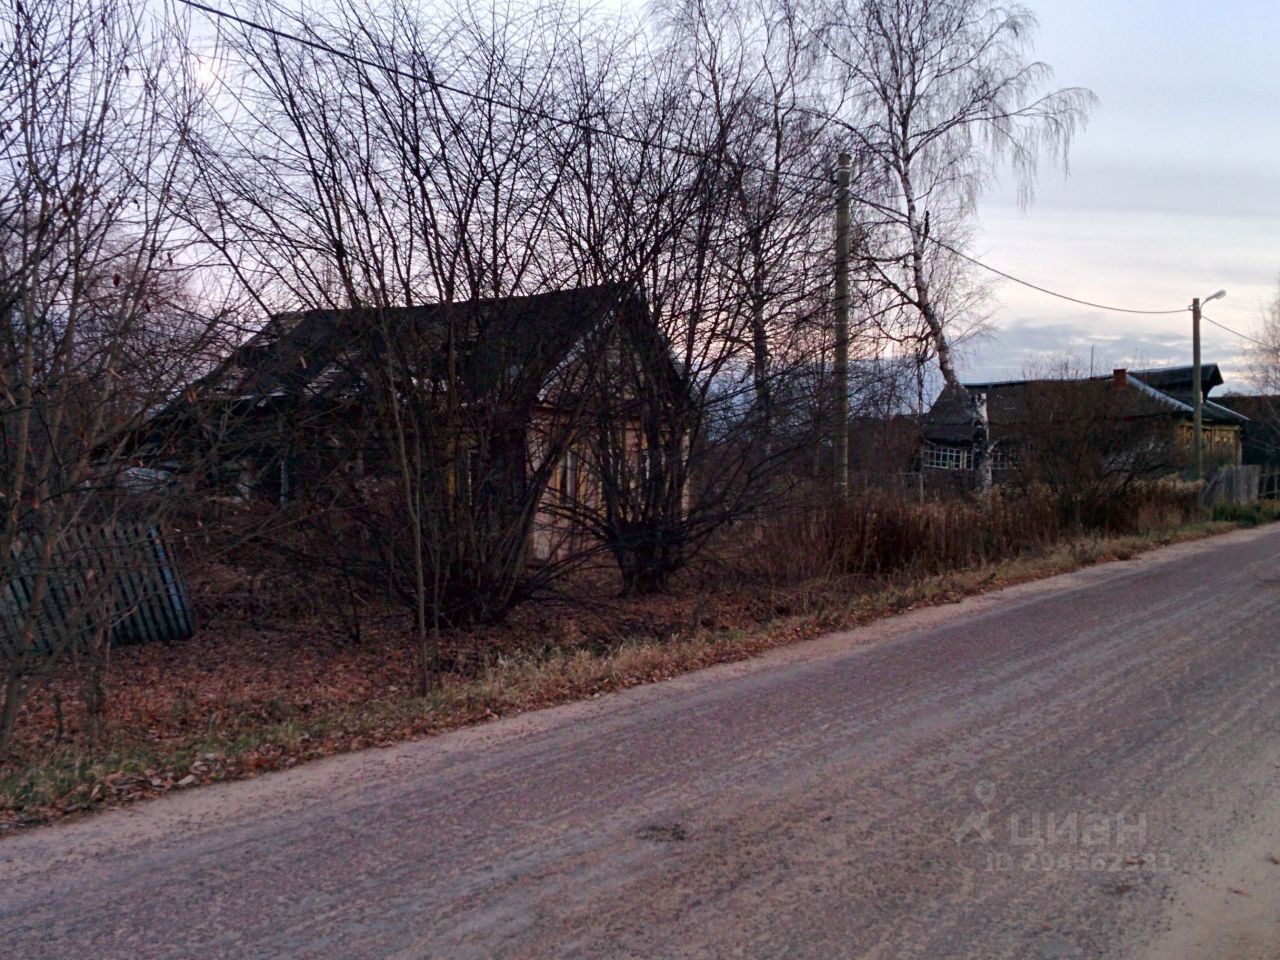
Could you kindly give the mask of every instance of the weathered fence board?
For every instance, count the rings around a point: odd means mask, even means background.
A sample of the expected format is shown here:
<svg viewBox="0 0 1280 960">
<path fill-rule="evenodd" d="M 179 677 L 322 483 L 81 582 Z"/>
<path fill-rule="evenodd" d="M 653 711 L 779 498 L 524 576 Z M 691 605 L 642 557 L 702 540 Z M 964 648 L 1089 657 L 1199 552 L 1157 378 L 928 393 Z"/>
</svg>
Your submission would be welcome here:
<svg viewBox="0 0 1280 960">
<path fill-rule="evenodd" d="M 1244 504 L 1256 503 L 1259 499 L 1262 468 L 1256 465 L 1223 467 L 1209 480 L 1204 489 L 1203 498 L 1206 504 L 1221 503 Z"/>
<path fill-rule="evenodd" d="M 5 645 L 17 644 L 34 622 L 33 641 L 38 650 L 61 651 L 86 642 L 98 631 L 106 628 L 112 642 L 120 644 L 185 638 L 194 633 L 195 625 L 186 584 L 172 549 L 157 526 L 119 524 L 107 526 L 69 528 L 49 543 L 39 534 L 26 537 L 14 546 L 0 597 L 0 621 Z"/>
<path fill-rule="evenodd" d="M 1265 500 L 1280 500 L 1280 471 L 1272 467 L 1266 467 L 1261 478 L 1259 496 Z"/>
</svg>

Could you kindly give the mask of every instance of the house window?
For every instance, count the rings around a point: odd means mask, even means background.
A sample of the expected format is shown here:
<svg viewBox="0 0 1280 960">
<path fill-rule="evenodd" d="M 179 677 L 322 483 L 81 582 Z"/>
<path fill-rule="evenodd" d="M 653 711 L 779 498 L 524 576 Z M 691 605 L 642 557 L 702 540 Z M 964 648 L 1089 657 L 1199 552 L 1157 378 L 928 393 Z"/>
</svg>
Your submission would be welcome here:
<svg viewBox="0 0 1280 960">
<path fill-rule="evenodd" d="M 1019 465 L 1018 457 L 1016 449 L 1005 445 L 996 445 L 992 452 L 992 468 L 998 471 L 1016 469 Z"/>
<path fill-rule="evenodd" d="M 971 469 L 971 451 L 966 447 L 943 445 L 928 443 L 924 448 L 922 460 L 924 468 L 929 469 L 952 470 L 966 470 Z"/>
<path fill-rule="evenodd" d="M 576 500 L 578 495 L 578 455 L 571 450 L 566 453 L 561 463 L 560 490 L 560 499 L 562 503 L 570 503 Z"/>
</svg>

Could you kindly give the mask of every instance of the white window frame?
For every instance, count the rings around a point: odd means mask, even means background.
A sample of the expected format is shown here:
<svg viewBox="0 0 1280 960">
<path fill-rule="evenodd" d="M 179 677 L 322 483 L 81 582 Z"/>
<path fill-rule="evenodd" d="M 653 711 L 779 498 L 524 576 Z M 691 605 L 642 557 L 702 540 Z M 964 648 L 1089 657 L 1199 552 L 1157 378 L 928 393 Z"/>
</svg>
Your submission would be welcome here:
<svg viewBox="0 0 1280 960">
<path fill-rule="evenodd" d="M 972 469 L 972 449 L 959 445 L 939 444 L 931 442 L 926 442 L 922 454 L 922 465 L 924 469 L 947 470 L 955 470 L 960 471 Z"/>
</svg>

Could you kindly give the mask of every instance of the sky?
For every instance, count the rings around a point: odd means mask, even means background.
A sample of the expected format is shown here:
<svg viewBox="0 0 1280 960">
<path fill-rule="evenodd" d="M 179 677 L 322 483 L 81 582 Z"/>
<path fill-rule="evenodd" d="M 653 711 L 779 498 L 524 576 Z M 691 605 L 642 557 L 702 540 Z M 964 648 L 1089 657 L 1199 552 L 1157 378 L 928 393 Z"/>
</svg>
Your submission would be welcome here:
<svg viewBox="0 0 1280 960">
<path fill-rule="evenodd" d="M 1056 86 L 1088 86 L 1102 101 L 1072 150 L 1069 177 L 1059 169 L 1042 168 L 1033 205 L 1020 210 L 1012 182 L 999 185 L 981 202 L 972 249 L 987 263 L 1033 282 L 1087 300 L 1143 309 L 1176 309 L 1224 288 L 1228 297 L 1205 306 L 1207 316 L 1245 334 L 1253 332 L 1264 304 L 1274 298 L 1280 278 L 1280 11 L 1271 0 L 1222 0 L 1216 3 L 1160 0 L 1030 0 L 1040 22 L 1035 55 L 1054 68 Z M 1095 371 L 1191 362 L 1190 315 L 1149 317 L 1104 312 L 1068 304 L 1001 280 L 994 288 L 994 333 L 967 345 L 960 366 L 968 380 L 1016 379 L 1045 354 L 1070 352 L 1087 369 L 1092 348 Z M 1228 389 L 1247 390 L 1238 358 L 1244 341 L 1205 323 L 1202 359 L 1222 366 Z"/>
<path fill-rule="evenodd" d="M 1069 175 L 1047 166 L 1041 171 L 1032 205 L 1022 210 L 1012 181 L 995 185 L 979 204 L 971 252 L 1001 270 L 1085 300 L 1149 310 L 1178 309 L 1223 288 L 1228 296 L 1205 307 L 1206 316 L 1248 335 L 1280 283 L 1280 10 L 1267 0 L 1025 0 L 1041 21 L 1034 55 L 1055 69 L 1054 86 L 1088 86 L 1101 101 L 1071 150 Z M 1100 311 L 1064 302 L 1001 280 L 992 287 L 992 330 L 961 348 L 959 366 L 964 380 L 1017 379 L 1051 355 L 1072 354 L 1082 369 L 1105 373 L 1114 368 L 1191 363 L 1190 315 L 1142 316 Z M 1246 342 L 1205 322 L 1202 353 L 1205 363 L 1218 363 L 1228 379 L 1224 390 L 1247 390 L 1239 355 Z M 624 9 L 641 10 L 651 0 L 611 0 Z"/>
</svg>

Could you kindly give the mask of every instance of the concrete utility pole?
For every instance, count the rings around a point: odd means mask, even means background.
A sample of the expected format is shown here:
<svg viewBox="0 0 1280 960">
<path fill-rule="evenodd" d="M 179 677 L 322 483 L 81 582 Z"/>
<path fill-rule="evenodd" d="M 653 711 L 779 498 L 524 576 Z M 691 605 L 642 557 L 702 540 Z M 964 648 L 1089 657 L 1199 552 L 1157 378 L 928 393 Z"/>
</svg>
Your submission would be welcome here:
<svg viewBox="0 0 1280 960">
<path fill-rule="evenodd" d="M 839 155 L 836 177 L 836 227 L 835 314 L 836 335 L 834 368 L 835 420 L 833 439 L 836 495 L 842 500 L 848 495 L 848 441 L 849 419 L 848 397 L 849 375 L 849 310 L 850 288 L 849 281 L 850 233 L 849 190 L 851 157 L 846 151 Z"/>
<path fill-rule="evenodd" d="M 1202 425 L 1203 421 L 1203 398 L 1201 352 L 1201 298 L 1194 298 L 1192 302 L 1193 370 L 1192 380 L 1193 406 L 1193 425 L 1194 435 L 1193 444 L 1196 476 L 1197 480 L 1204 480 L 1204 453 Z M 1226 297 L 1226 290 L 1220 290 L 1206 298 L 1204 303 Z"/>
<path fill-rule="evenodd" d="M 1195 469 L 1196 480 L 1204 480 L 1204 466 L 1202 426 L 1202 391 L 1200 323 L 1201 319 L 1201 300 L 1197 296 L 1192 302 L 1193 369 L 1192 376 L 1193 411 L 1193 442 Z"/>
</svg>

